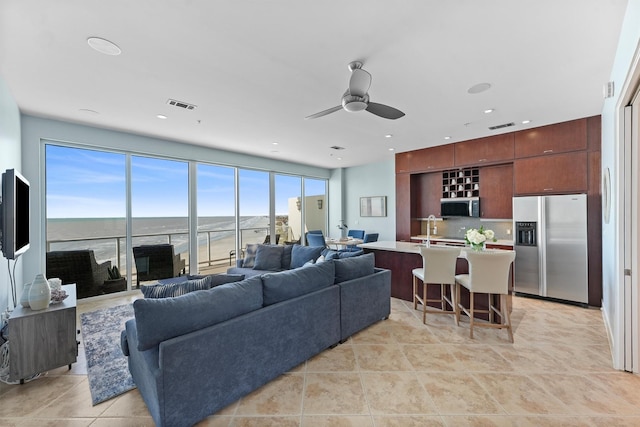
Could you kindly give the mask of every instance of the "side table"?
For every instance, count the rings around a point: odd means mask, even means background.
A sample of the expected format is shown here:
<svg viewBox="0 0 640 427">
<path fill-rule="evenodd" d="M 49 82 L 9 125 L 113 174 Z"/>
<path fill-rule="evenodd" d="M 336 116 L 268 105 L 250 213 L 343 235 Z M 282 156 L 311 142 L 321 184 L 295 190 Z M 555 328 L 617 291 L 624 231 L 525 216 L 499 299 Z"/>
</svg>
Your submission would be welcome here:
<svg viewBox="0 0 640 427">
<path fill-rule="evenodd" d="M 62 366 L 67 365 L 71 368 L 71 364 L 76 362 L 78 350 L 76 332 L 76 288 L 75 284 L 61 286 L 69 296 L 62 303 L 52 304 L 44 310 L 33 310 L 19 306 L 14 309 L 9 319 L 8 329 L 9 351 L 9 380 L 14 381 L 18 380 L 24 384 L 24 379 L 39 373 Z"/>
</svg>

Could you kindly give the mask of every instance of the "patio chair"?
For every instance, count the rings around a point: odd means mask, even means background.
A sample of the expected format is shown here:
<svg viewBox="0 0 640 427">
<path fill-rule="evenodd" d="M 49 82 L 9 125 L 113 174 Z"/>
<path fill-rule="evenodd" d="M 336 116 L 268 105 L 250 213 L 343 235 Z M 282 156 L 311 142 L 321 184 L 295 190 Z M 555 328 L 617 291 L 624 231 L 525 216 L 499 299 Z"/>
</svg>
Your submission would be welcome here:
<svg viewBox="0 0 640 427">
<path fill-rule="evenodd" d="M 181 259 L 179 255 L 175 255 L 173 245 L 169 244 L 158 244 L 156 245 L 145 245 L 133 247 L 133 252 L 137 274 L 136 282 L 138 287 L 141 281 L 148 281 L 176 277 L 185 273 L 185 260 Z"/>
<path fill-rule="evenodd" d="M 83 250 L 61 251 L 52 251 L 46 253 L 46 276 L 50 278 L 60 278 L 63 284 L 76 284 L 77 298 L 84 298 L 102 294 L 101 288 L 109 278 L 109 270 L 111 266 L 111 260 L 98 264 L 95 259 L 94 251 L 89 249 Z"/>
</svg>

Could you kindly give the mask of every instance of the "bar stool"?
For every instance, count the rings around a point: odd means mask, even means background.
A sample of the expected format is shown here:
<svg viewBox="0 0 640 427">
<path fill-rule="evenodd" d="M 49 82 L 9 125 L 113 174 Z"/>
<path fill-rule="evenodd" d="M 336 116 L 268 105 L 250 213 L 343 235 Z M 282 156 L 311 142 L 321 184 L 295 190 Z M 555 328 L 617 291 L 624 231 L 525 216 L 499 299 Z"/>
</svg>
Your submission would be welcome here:
<svg viewBox="0 0 640 427">
<path fill-rule="evenodd" d="M 515 251 L 498 250 L 500 251 L 466 251 L 466 255 L 469 265 L 469 274 L 461 274 L 455 276 L 456 283 L 455 287 L 456 301 L 460 302 L 460 284 L 470 291 L 470 301 L 468 309 L 459 302 L 456 311 L 456 323 L 459 324 L 460 314 L 460 308 L 470 319 L 470 338 L 473 338 L 473 332 L 474 326 L 492 328 L 506 328 L 511 342 L 514 343 L 510 317 L 507 305 L 507 299 L 509 283 L 509 274 L 511 265 L 515 259 Z M 489 303 L 487 311 L 475 309 L 475 293 L 483 293 L 488 294 Z M 474 316 L 475 313 L 489 313 L 489 322 L 482 322 L 478 323 Z M 492 295 L 500 295 L 500 310 L 492 304 Z M 500 316 L 501 323 L 493 323 L 493 316 L 494 312 Z"/>
<path fill-rule="evenodd" d="M 454 296 L 456 261 L 460 253 L 460 248 L 450 247 L 420 247 L 423 263 L 423 268 L 417 268 L 412 270 L 413 278 L 413 298 L 414 310 L 417 309 L 417 303 L 420 302 L 423 307 L 423 323 L 426 323 L 426 313 L 443 314 L 456 314 L 456 307 Z M 441 299 L 427 299 L 427 288 L 429 284 L 436 284 L 440 285 Z M 441 306 L 441 310 L 431 310 L 427 309 L 427 302 L 440 302 Z M 418 279 L 422 281 L 422 295 L 418 295 Z M 451 310 L 446 310 L 446 304 L 450 304 Z M 449 288 L 450 300 L 447 296 L 446 292 Z"/>
</svg>

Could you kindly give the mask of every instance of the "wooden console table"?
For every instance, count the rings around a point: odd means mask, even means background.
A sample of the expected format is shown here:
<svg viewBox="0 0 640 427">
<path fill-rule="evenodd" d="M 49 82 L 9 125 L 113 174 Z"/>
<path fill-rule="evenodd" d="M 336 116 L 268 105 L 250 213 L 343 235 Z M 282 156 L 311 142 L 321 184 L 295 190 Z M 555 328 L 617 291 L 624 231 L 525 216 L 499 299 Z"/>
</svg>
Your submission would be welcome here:
<svg viewBox="0 0 640 427">
<path fill-rule="evenodd" d="M 33 310 L 19 306 L 15 308 L 10 317 L 8 327 L 9 349 L 9 380 L 14 381 L 19 380 L 23 383 L 24 379 L 36 374 L 65 365 L 70 365 L 77 361 L 76 312 L 76 286 L 73 284 L 61 286 L 69 296 L 62 302 L 58 304 L 52 304 L 44 310 Z"/>
</svg>

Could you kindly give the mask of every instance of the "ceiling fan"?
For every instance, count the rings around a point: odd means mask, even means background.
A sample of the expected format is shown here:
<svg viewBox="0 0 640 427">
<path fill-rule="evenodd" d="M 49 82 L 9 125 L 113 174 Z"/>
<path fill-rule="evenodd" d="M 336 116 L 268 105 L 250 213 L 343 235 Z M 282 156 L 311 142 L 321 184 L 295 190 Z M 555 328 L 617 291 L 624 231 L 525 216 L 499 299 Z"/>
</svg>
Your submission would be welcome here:
<svg viewBox="0 0 640 427">
<path fill-rule="evenodd" d="M 382 104 L 370 102 L 368 92 L 372 78 L 368 72 L 362 69 L 363 63 L 358 61 L 353 61 L 348 66 L 352 74 L 349 82 L 349 86 L 343 95 L 341 105 L 307 116 L 305 119 L 315 119 L 343 109 L 349 112 L 356 112 L 364 110 L 381 117 L 394 120 L 402 117 L 406 114 L 395 108 Z"/>
</svg>

